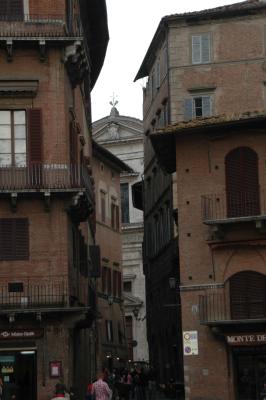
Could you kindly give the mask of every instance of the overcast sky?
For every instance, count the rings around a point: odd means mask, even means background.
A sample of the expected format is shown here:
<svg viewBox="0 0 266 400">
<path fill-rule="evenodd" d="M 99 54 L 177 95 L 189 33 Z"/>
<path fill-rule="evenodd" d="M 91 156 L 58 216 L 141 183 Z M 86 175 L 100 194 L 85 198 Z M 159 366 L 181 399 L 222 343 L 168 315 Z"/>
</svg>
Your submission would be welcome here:
<svg viewBox="0 0 266 400">
<path fill-rule="evenodd" d="M 92 93 L 92 117 L 94 121 L 109 115 L 111 107 L 109 103 L 112 99 L 113 93 L 118 101 L 117 107 L 119 111 L 120 115 L 125 115 L 142 119 L 142 86 L 144 82 L 140 80 L 133 84 L 133 82 L 155 32 L 162 17 L 166 15 L 215 7 L 227 4 L 237 3 L 239 1 L 231 0 L 118 0 L 106 0 L 107 4 L 109 32 L 110 38 L 104 65 Z"/>
</svg>

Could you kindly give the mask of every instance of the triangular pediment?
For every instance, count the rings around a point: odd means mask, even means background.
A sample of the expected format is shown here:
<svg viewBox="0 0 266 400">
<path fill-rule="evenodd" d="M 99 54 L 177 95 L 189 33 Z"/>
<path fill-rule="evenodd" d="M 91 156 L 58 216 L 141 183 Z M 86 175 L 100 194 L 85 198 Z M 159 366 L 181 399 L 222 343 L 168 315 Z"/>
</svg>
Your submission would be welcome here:
<svg viewBox="0 0 266 400">
<path fill-rule="evenodd" d="M 128 294 L 124 293 L 124 302 L 125 306 L 130 307 L 132 306 L 133 308 L 136 307 L 140 307 L 143 303 L 143 301 L 138 297 Z"/>
<path fill-rule="evenodd" d="M 93 123 L 92 128 L 93 138 L 100 144 L 108 142 L 117 142 L 125 140 L 134 140 L 139 139 L 143 140 L 143 128 L 142 121 L 135 118 L 120 116 L 116 117 L 106 117 Z"/>
</svg>

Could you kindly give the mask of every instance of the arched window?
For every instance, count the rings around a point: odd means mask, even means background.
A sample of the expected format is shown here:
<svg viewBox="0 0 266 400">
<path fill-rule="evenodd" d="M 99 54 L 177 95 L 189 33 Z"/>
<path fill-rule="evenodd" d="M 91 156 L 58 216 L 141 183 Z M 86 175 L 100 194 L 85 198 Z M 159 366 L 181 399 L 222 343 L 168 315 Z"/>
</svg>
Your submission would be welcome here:
<svg viewBox="0 0 266 400">
<path fill-rule="evenodd" d="M 266 317 L 266 276 L 262 274 L 256 272 L 248 271 L 243 271 L 232 276 L 230 280 L 230 293 L 231 315 L 231 319 L 257 319 Z"/>
<path fill-rule="evenodd" d="M 260 211 L 259 192 L 258 167 L 258 157 L 256 152 L 247 147 L 239 147 L 229 152 L 225 159 L 226 190 L 227 202 L 227 217 L 238 217 L 259 215 Z"/>
</svg>

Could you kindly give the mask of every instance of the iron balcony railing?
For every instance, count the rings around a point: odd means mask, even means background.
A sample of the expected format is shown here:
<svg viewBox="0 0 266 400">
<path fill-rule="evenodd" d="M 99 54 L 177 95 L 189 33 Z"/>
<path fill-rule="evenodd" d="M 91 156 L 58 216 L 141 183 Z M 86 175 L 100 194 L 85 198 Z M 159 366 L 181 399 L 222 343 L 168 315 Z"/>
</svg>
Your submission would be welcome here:
<svg viewBox="0 0 266 400">
<path fill-rule="evenodd" d="M 201 199 L 202 213 L 202 218 L 204 222 L 210 221 L 214 221 L 225 220 L 231 218 L 251 217 L 260 216 L 266 216 L 266 209 L 265 190 L 261 190 L 260 192 L 240 192 L 213 194 L 203 195 Z"/>
<path fill-rule="evenodd" d="M 66 18 L 64 15 L 52 14 L 14 14 L 10 15 L 0 15 L 0 37 L 75 37 L 82 37 L 82 27 L 78 17 L 74 18 L 70 28 L 66 22 Z"/>
<path fill-rule="evenodd" d="M 13 309 L 32 308 L 69 307 L 69 292 L 67 283 L 65 279 L 61 279 L 53 282 L 40 282 L 42 281 L 35 282 L 31 281 L 15 283 L 8 283 L 0 285 L 0 309 Z"/>
<path fill-rule="evenodd" d="M 223 292 L 221 293 L 212 293 L 205 295 L 199 295 L 199 307 L 200 323 L 206 323 L 216 321 L 225 321 L 231 320 L 230 305 L 229 299 L 226 298 Z"/>
<path fill-rule="evenodd" d="M 30 190 L 69 190 L 86 189 L 90 195 L 93 193 L 93 189 L 91 179 L 86 166 L 75 164 L 59 164 L 39 163 L 35 163 L 24 167 L 20 167 L 0 165 L 0 191 L 4 192 Z"/>
<path fill-rule="evenodd" d="M 244 297 L 239 296 L 237 301 L 232 302 L 230 299 L 230 295 L 224 289 L 220 292 L 210 293 L 199 296 L 199 310 L 200 322 L 203 324 L 227 323 L 229 322 L 242 320 L 249 321 L 247 320 L 260 321 L 266 319 L 266 308 L 265 297 L 262 293 L 251 301 Z"/>
</svg>

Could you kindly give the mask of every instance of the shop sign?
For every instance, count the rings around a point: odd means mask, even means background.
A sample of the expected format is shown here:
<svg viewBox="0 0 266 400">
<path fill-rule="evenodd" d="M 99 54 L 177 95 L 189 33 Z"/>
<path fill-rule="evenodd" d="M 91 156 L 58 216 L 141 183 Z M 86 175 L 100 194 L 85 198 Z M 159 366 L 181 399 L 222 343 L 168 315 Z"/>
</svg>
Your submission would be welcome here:
<svg viewBox="0 0 266 400">
<path fill-rule="evenodd" d="M 241 334 L 233 335 L 235 334 L 230 335 L 226 335 L 226 339 L 227 343 L 231 346 L 239 346 L 260 345 L 265 345 L 266 343 L 266 333 L 254 333 L 250 334 Z"/>
<path fill-rule="evenodd" d="M 41 338 L 43 335 L 43 329 L 19 329 L 15 330 L 0 330 L 0 340 L 19 339 L 32 339 Z"/>
<path fill-rule="evenodd" d="M 198 332 L 196 331 L 183 331 L 183 348 L 184 354 L 185 356 L 198 355 Z"/>
</svg>

